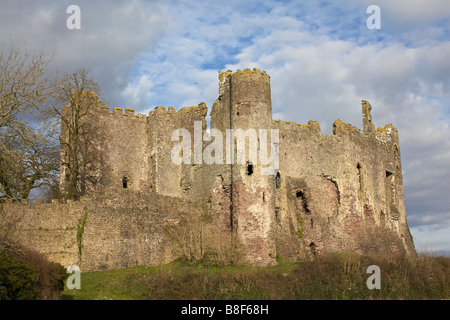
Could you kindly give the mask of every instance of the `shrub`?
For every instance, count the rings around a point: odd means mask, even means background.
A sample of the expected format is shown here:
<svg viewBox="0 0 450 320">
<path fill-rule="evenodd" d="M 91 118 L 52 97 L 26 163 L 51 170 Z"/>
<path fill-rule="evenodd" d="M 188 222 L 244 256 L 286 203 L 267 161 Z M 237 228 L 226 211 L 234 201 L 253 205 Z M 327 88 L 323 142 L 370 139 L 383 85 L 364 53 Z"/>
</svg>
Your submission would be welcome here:
<svg viewBox="0 0 450 320">
<path fill-rule="evenodd" d="M 0 299 L 24 300 L 37 299 L 59 299 L 64 288 L 64 282 L 68 275 L 62 265 L 51 262 L 42 254 L 34 250 L 25 247 L 18 243 L 15 234 L 19 222 L 22 217 L 14 214 L 13 212 L 6 212 L 1 205 L 0 208 Z"/>
<path fill-rule="evenodd" d="M 0 256 L 0 287 L 4 287 L 0 294 L 2 294 L 1 299 L 22 300 L 26 300 L 41 299 L 50 300 L 60 299 L 62 291 L 64 290 L 64 282 L 68 275 L 65 269 L 62 265 L 48 261 L 46 257 L 42 254 L 30 249 L 25 249 L 21 248 L 13 252 L 4 251 Z"/>
<path fill-rule="evenodd" d="M 239 241 L 230 232 L 217 230 L 209 217 L 202 216 L 200 217 L 191 217 L 183 219 L 178 223 L 165 228 L 170 244 L 174 256 L 191 264 L 196 264 L 200 263 L 213 266 L 222 266 L 243 264 L 244 259 Z"/>
<path fill-rule="evenodd" d="M 36 273 L 31 268 L 27 266 L 21 261 L 4 253 L 0 255 L 0 284 L 4 289 L 0 292 L 2 300 L 33 300 L 37 298 L 39 294 L 39 290 L 34 287 L 34 285 L 36 278 Z"/>
<path fill-rule="evenodd" d="M 37 274 L 36 279 L 35 286 L 40 292 L 38 299 L 53 300 L 60 299 L 61 293 L 64 289 L 64 282 L 68 275 L 64 267 L 58 263 L 50 262 L 45 255 L 30 249 L 23 249 L 20 257 L 19 258 Z"/>
</svg>

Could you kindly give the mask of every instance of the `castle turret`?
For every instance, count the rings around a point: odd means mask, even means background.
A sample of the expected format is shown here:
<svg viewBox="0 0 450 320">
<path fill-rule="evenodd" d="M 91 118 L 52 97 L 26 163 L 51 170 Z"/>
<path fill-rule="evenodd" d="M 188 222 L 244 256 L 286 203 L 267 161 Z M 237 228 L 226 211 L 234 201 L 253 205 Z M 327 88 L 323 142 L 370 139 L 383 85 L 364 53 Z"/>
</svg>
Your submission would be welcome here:
<svg viewBox="0 0 450 320">
<path fill-rule="evenodd" d="M 276 253 L 274 227 L 274 212 L 275 206 L 273 174 L 267 162 L 261 160 L 268 159 L 272 153 L 271 140 L 271 127 L 272 123 L 270 81 L 269 76 L 263 71 L 247 69 L 233 73 L 229 71 L 219 73 L 220 86 L 219 91 L 219 98 L 213 107 L 210 127 L 219 129 L 225 133 L 224 150 L 227 150 L 225 157 L 224 174 L 225 179 L 230 185 L 230 213 L 231 228 L 242 242 L 248 259 L 253 265 L 266 266 L 275 264 Z"/>
</svg>

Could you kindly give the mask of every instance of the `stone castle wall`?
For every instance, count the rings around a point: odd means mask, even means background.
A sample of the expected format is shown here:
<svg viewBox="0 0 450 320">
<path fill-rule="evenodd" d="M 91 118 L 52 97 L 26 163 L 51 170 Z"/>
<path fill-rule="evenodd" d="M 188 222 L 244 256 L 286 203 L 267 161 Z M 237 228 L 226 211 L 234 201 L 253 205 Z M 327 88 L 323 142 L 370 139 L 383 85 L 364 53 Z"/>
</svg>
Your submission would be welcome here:
<svg viewBox="0 0 450 320">
<path fill-rule="evenodd" d="M 121 268 L 136 265 L 152 265 L 169 262 L 175 258 L 167 245 L 165 226 L 179 222 L 181 218 L 203 213 L 209 215 L 218 231 L 227 231 L 236 236 L 243 246 L 245 255 L 251 265 L 266 266 L 275 264 L 277 255 L 295 259 L 307 259 L 330 252 L 352 252 L 362 254 L 413 254 L 414 248 L 406 221 L 398 133 L 392 125 L 376 129 L 370 114 L 371 106 L 364 100 L 362 104 L 363 126 L 362 130 L 338 120 L 333 124 L 333 134 L 321 134 L 319 124 L 312 120 L 306 125 L 272 119 L 270 78 L 264 71 L 246 70 L 219 72 L 219 95 L 211 110 L 211 129 L 218 129 L 223 135 L 222 147 L 226 150 L 227 129 L 273 129 L 279 131 L 279 168 L 271 175 L 261 175 L 265 166 L 258 162 L 251 164 L 247 143 L 244 163 L 228 163 L 224 151 L 222 164 L 208 164 L 195 160 L 194 139 L 202 137 L 200 154 L 215 136 L 206 130 L 207 107 L 203 102 L 197 106 L 181 109 L 158 107 L 147 115 L 136 115 L 132 109 L 110 108 L 98 100 L 98 106 L 91 118 L 101 129 L 100 155 L 91 176 L 98 176 L 87 200 L 66 204 L 4 205 L 9 211 L 16 207 L 27 217 L 21 225 L 23 240 L 67 265 L 78 259 L 76 244 L 76 232 L 73 228 L 87 209 L 88 215 L 83 242 L 82 265 L 87 270 Z M 176 164 L 172 161 L 171 152 L 180 141 L 173 141 L 172 133 L 179 128 L 189 131 L 191 142 L 191 163 Z M 270 135 L 266 146 L 258 139 L 258 154 L 263 149 L 272 150 Z M 125 177 L 127 182 L 125 189 L 122 181 Z"/>
<path fill-rule="evenodd" d="M 78 265 L 84 271 L 124 268 L 139 265 L 157 265 L 167 263 L 175 259 L 170 247 L 166 246 L 167 242 L 165 229 L 178 223 L 182 217 L 192 217 L 209 212 L 206 202 L 183 199 L 119 189 L 112 193 L 106 193 L 98 197 L 90 198 L 84 198 L 80 201 L 73 201 L 63 204 L 57 202 L 29 204 L 11 203 L 0 204 L 1 208 L 0 212 L 12 212 L 21 218 L 17 227 L 19 231 L 17 237 L 21 243 L 47 255 L 50 260 L 58 262 L 65 266 Z M 81 243 L 81 257 L 79 253 L 79 246 L 77 238 L 85 212 L 86 218 Z"/>
<path fill-rule="evenodd" d="M 277 195 L 276 210 L 277 214 L 279 250 L 286 256 L 295 256 L 299 254 L 293 248 L 302 248 L 313 253 L 350 251 L 362 254 L 411 252 L 413 246 L 406 222 L 401 167 L 398 150 L 398 134 L 390 125 L 378 130 L 378 136 L 367 135 L 356 128 L 337 120 L 332 135 L 323 135 L 317 122 L 311 121 L 307 126 L 281 121 L 274 121 L 274 127 L 280 129 L 280 152 L 279 187 L 276 191 Z M 292 242 L 297 242 L 298 246 L 291 246 Z"/>
</svg>

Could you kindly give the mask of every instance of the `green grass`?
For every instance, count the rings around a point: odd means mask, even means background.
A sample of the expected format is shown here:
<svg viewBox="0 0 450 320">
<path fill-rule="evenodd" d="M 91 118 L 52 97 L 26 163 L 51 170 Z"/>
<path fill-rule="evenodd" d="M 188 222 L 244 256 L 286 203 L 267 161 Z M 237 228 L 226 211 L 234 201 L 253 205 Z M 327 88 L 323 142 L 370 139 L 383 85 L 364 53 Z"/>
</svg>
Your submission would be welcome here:
<svg viewBox="0 0 450 320">
<path fill-rule="evenodd" d="M 130 287 L 129 284 L 133 282 L 133 279 L 152 275 L 158 267 L 148 267 L 139 266 L 130 268 L 115 270 L 100 271 L 81 273 L 81 289 L 77 290 L 75 289 L 69 290 L 66 285 L 62 297 L 63 300 L 96 300 L 103 299 L 126 300 L 134 300 L 146 298 L 145 296 L 142 296 L 142 290 L 138 287 Z M 167 268 L 169 266 L 163 266 L 161 269 Z"/>
<path fill-rule="evenodd" d="M 215 267 L 200 265 L 189 265 L 178 261 L 167 265 L 148 267 L 139 266 L 126 269 L 81 273 L 81 290 L 70 290 L 66 287 L 63 293 L 63 299 L 74 300 L 118 299 L 123 300 L 163 299 L 188 300 L 267 299 L 271 300 L 278 299 L 450 299 L 450 258 L 423 256 L 413 260 L 376 257 L 364 257 L 348 254 L 331 254 L 311 262 L 302 262 L 279 258 L 277 266 L 265 268 L 242 266 Z M 370 275 L 366 273 L 367 267 L 372 264 L 380 265 L 381 273 L 381 290 L 369 290 L 366 285 L 366 280 Z"/>
</svg>

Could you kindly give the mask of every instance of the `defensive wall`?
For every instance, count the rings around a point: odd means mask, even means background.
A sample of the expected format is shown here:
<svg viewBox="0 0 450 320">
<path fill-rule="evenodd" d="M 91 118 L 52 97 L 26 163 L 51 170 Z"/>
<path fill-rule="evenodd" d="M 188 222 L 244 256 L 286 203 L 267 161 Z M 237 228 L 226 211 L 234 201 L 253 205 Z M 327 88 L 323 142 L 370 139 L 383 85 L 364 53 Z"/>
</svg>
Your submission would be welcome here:
<svg viewBox="0 0 450 320">
<path fill-rule="evenodd" d="M 370 113 L 371 107 L 367 101 L 362 101 L 363 130 L 338 120 L 333 123 L 333 134 L 322 134 L 318 123 L 314 121 L 303 124 L 272 119 L 270 77 L 262 70 L 246 70 L 219 72 L 219 96 L 211 108 L 211 126 L 226 135 L 228 129 L 257 129 L 278 130 L 279 140 L 276 149 L 280 165 L 272 175 L 262 175 L 263 165 L 249 162 L 247 145 L 244 164 L 235 163 L 207 164 L 194 162 L 195 126 L 201 123 L 202 151 L 211 141 L 206 125 L 207 107 L 205 103 L 179 110 L 158 106 L 147 115 L 137 114 L 130 108 L 110 108 L 100 101 L 91 118 L 102 128 L 98 162 L 90 176 L 98 176 L 87 195 L 80 202 L 41 204 L 3 204 L 4 209 L 20 212 L 24 217 L 20 226 L 22 238 L 30 245 L 46 253 L 54 260 L 67 265 L 79 260 L 79 222 L 87 211 L 82 242 L 81 264 L 84 271 L 166 263 L 176 258 L 167 244 L 166 226 L 177 223 L 182 218 L 206 213 L 218 230 L 225 230 L 236 236 L 242 244 L 249 264 L 260 266 L 275 265 L 277 254 L 292 259 L 309 259 L 331 252 L 349 252 L 361 254 L 415 254 L 414 247 L 406 221 L 398 130 L 390 124 L 376 130 Z M 191 138 L 192 163 L 175 164 L 170 153 L 180 141 L 173 141 L 172 133 L 179 128 L 187 129 Z M 269 138 L 265 147 L 258 141 L 258 153 L 263 147 L 274 150 Z M 222 142 L 226 150 L 225 138 Z"/>
</svg>

